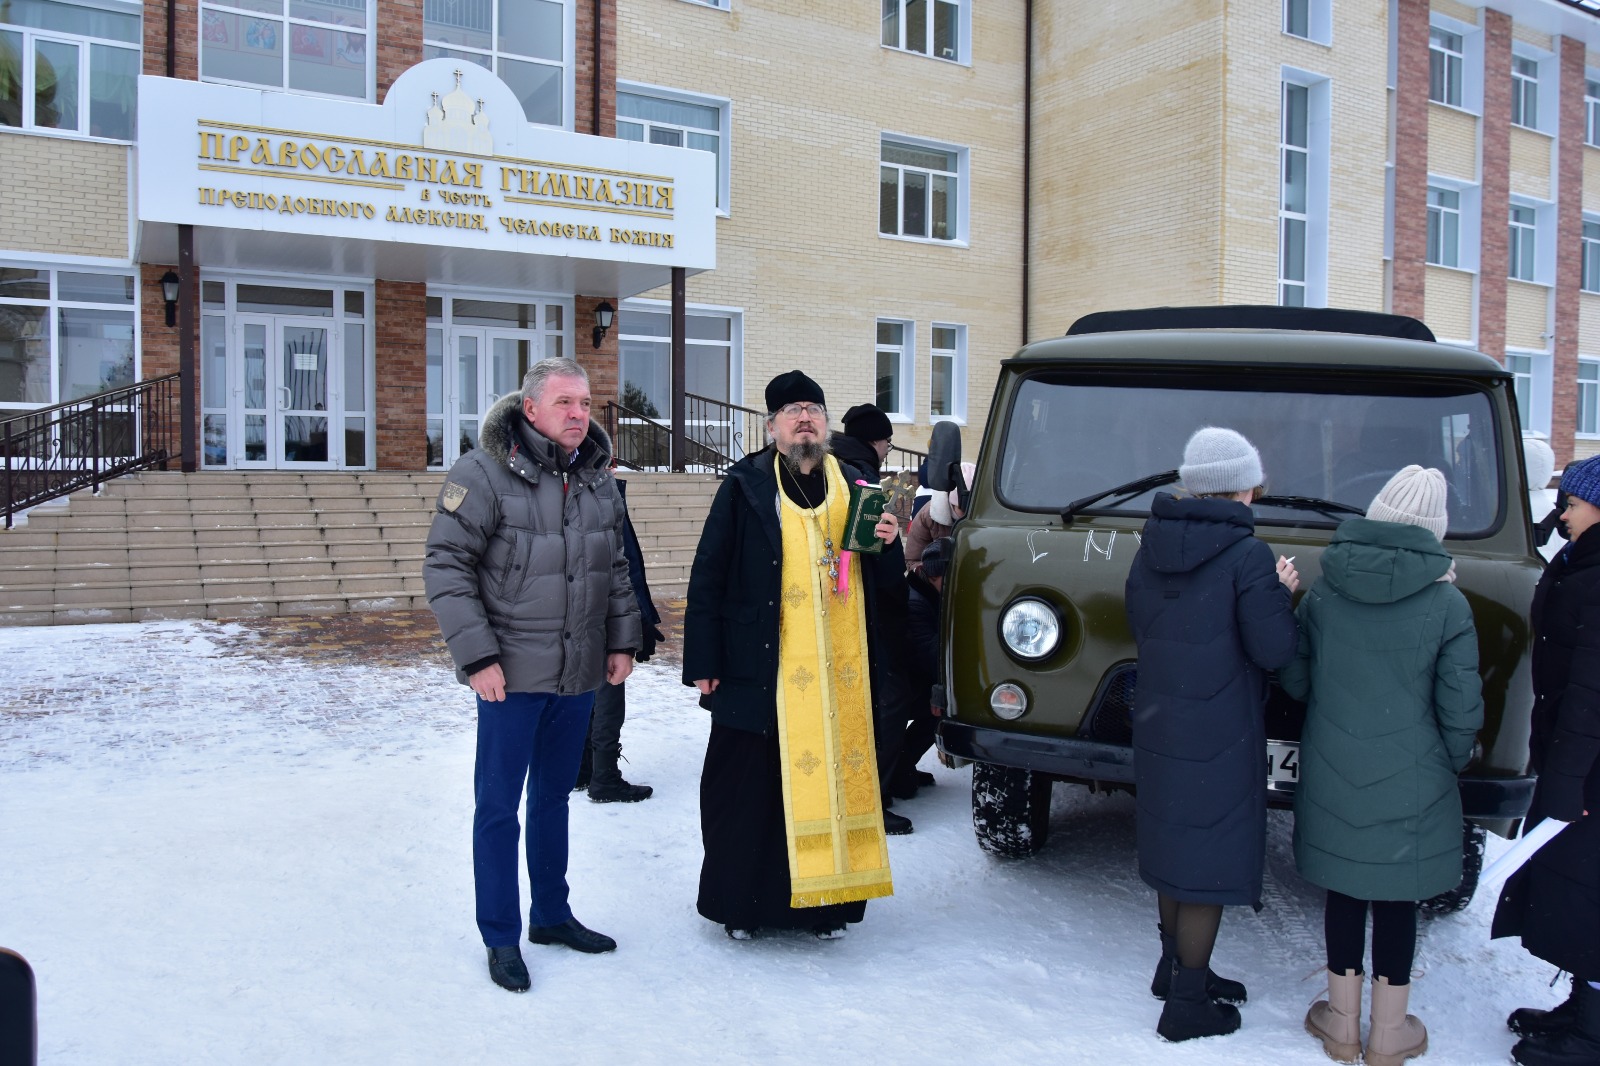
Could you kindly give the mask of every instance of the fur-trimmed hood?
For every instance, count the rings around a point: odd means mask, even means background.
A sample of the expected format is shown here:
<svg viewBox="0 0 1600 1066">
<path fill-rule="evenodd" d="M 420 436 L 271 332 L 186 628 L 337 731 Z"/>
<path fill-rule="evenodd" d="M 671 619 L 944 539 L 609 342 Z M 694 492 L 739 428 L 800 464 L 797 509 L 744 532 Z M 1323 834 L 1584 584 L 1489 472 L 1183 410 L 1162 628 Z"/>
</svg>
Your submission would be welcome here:
<svg viewBox="0 0 1600 1066">
<path fill-rule="evenodd" d="M 598 422 L 591 420 L 585 441 L 580 445 L 576 462 L 569 465 L 557 445 L 535 430 L 522 413 L 522 397 L 519 390 L 499 398 L 483 418 L 480 427 L 479 445 L 491 458 L 503 464 L 512 465 L 513 454 L 526 455 L 534 466 L 556 473 L 568 471 L 604 470 L 609 467 L 613 452 L 611 439 Z"/>
</svg>

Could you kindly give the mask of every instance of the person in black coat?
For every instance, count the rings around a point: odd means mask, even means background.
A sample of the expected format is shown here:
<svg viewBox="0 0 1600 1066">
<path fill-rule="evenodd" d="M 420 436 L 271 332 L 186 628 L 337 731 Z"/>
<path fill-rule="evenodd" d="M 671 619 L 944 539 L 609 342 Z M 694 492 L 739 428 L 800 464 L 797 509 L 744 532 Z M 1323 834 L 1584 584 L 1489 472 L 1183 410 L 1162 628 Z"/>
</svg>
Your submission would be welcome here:
<svg viewBox="0 0 1600 1066">
<path fill-rule="evenodd" d="M 796 398 L 822 404 L 821 388 L 797 371 L 782 375 L 768 385 L 769 432 L 779 429 L 785 437 L 731 466 L 707 516 L 692 568 L 685 609 L 682 680 L 701 690 L 701 706 L 711 712 L 712 724 L 701 782 L 701 829 L 705 851 L 696 909 L 740 940 L 758 928 L 810 928 L 830 937 L 864 916 L 864 901 L 796 909 L 792 907 L 781 781 L 777 711 L 782 544 L 774 452 L 794 450 L 785 438 L 807 432 L 804 420 L 775 426 L 782 407 Z M 896 535 L 878 554 L 857 554 L 850 572 L 863 591 L 874 729 L 880 772 L 891 768 L 893 756 L 885 738 L 897 740 L 906 720 L 906 679 L 902 653 L 906 614 L 903 553 Z M 847 483 L 868 473 L 840 463 Z M 782 492 L 805 492 L 786 472 Z M 807 498 L 820 499 L 821 474 Z"/>
<path fill-rule="evenodd" d="M 877 483 L 882 479 L 881 466 L 892 444 L 892 426 L 886 414 L 872 404 L 861 404 L 848 409 L 842 420 L 843 431 L 832 434 L 829 445 L 836 459 L 863 472 L 867 480 Z"/>
<path fill-rule="evenodd" d="M 1511 1055 L 1526 1066 L 1561 1066 L 1600 1063 L 1600 817 L 1600 709 L 1600 531 L 1600 456 L 1569 466 L 1561 478 L 1561 530 L 1571 541 L 1548 565 L 1534 595 L 1530 618 L 1536 636 L 1532 666 L 1535 698 L 1530 743 L 1531 765 L 1538 779 L 1526 826 L 1531 827 L 1547 817 L 1573 823 L 1544 845 L 1506 882 L 1494 918 L 1491 937 L 1520 936 L 1527 951 L 1573 975 L 1571 995 L 1554 1010 L 1518 1009 L 1508 1019 L 1508 1027 L 1521 1036 Z"/>
<path fill-rule="evenodd" d="M 908 595 L 907 658 L 910 680 L 909 689 L 910 721 L 906 727 L 901 749 L 890 784 L 890 792 L 898 798 L 912 799 L 920 787 L 931 787 L 935 782 L 933 774 L 917 769 L 917 764 L 934 742 L 938 718 L 932 706 L 933 689 L 940 679 L 940 618 L 944 576 L 953 548 L 952 538 L 944 537 L 929 544 L 923 555 L 923 565 L 920 571 L 908 571 L 905 576 Z"/>
<path fill-rule="evenodd" d="M 1137 843 L 1141 877 L 1158 893 L 1162 954 L 1151 992 L 1166 1001 L 1156 1030 L 1171 1041 L 1236 1031 L 1245 987 L 1210 973 L 1209 963 L 1224 905 L 1260 905 L 1265 849 L 1265 704 L 1269 672 L 1287 664 L 1296 652 L 1298 636 L 1290 599 L 1299 577 L 1287 559 L 1274 563 L 1270 548 L 1255 538 L 1250 503 L 1263 480 L 1260 458 L 1252 444 L 1233 430 L 1209 427 L 1197 431 L 1186 445 L 1179 477 L 1193 498 L 1157 494 L 1125 587 L 1128 617 L 1140 654 L 1132 725 L 1137 795 Z"/>
</svg>

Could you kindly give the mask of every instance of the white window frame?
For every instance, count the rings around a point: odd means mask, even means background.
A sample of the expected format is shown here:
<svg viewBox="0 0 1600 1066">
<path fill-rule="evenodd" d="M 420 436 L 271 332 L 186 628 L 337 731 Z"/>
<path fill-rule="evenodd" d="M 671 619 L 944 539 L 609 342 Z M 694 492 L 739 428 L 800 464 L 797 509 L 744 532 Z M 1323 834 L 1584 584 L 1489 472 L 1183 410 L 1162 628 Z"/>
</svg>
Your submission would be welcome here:
<svg viewBox="0 0 1600 1066">
<path fill-rule="evenodd" d="M 1427 223 L 1427 247 L 1424 260 L 1430 265 L 1459 269 L 1461 242 L 1461 215 L 1459 190 L 1430 182 L 1428 186 Z M 1446 196 L 1454 198 L 1454 205 L 1443 202 Z M 1439 246 L 1436 253 L 1434 246 L 1437 232 Z"/>
<path fill-rule="evenodd" d="M 1433 102 L 1456 108 L 1462 107 L 1464 97 L 1465 77 L 1465 42 L 1463 36 L 1449 27 L 1430 23 L 1429 57 L 1430 61 L 1429 99 Z M 1434 71 L 1436 66 L 1442 70 L 1441 95 L 1434 95 Z M 1456 47 L 1452 48 L 1450 42 L 1438 40 L 1439 35 L 1453 37 Z"/>
<path fill-rule="evenodd" d="M 1282 31 L 1284 35 L 1324 45 L 1332 45 L 1331 0 L 1283 0 Z M 1306 33 L 1297 33 L 1292 28 L 1295 7 L 1304 8 L 1306 23 Z"/>
<path fill-rule="evenodd" d="M 898 362 L 897 402 L 892 410 L 880 403 L 878 405 L 892 423 L 908 424 L 913 421 L 915 386 L 916 323 L 913 319 L 890 316 L 880 316 L 875 320 L 873 337 L 874 343 L 874 358 L 871 370 L 872 392 L 875 403 L 880 399 L 877 386 L 879 358 L 884 355 L 894 356 Z M 898 325 L 902 327 L 902 342 L 899 347 L 877 340 L 877 329 L 883 325 Z"/>
<path fill-rule="evenodd" d="M 682 0 L 697 6 L 706 7 L 714 9 L 726 11 L 731 10 L 731 0 Z"/>
<path fill-rule="evenodd" d="M 90 132 L 92 107 L 91 88 L 93 52 L 95 47 L 114 48 L 134 53 L 134 78 L 142 74 L 142 44 L 101 37 L 35 28 L 14 23 L 0 22 L 0 30 L 22 35 L 22 68 L 19 89 L 22 95 L 19 126 L 0 125 L 0 133 L 21 132 L 109 143 L 129 144 L 136 141 L 136 132 L 128 138 L 99 137 Z M 78 127 L 37 126 L 35 85 L 36 67 L 36 44 L 41 42 L 77 48 L 79 54 L 77 95 L 78 107 Z M 66 6 L 104 10 L 117 14 L 140 16 L 141 11 L 138 5 L 117 2 L 84 3 L 73 0 L 56 0 Z"/>
<path fill-rule="evenodd" d="M 930 424 L 945 421 L 965 426 L 967 418 L 968 334 L 968 325 L 949 322 L 933 321 L 930 326 L 929 348 Z M 944 358 L 950 361 L 950 380 L 949 413 L 938 413 L 933 410 L 933 384 L 937 377 L 938 362 Z M 954 348 L 940 348 L 935 345 L 938 330 L 950 330 L 954 332 Z"/>
<path fill-rule="evenodd" d="M 1330 198 L 1330 80 L 1324 76 L 1284 66 L 1280 86 L 1280 177 L 1278 193 L 1279 237 L 1276 303 L 1288 306 L 1327 306 L 1328 207 Z M 1303 212 L 1291 210 L 1285 203 L 1289 156 L 1304 155 L 1306 175 L 1306 208 Z M 1306 89 L 1306 145 L 1295 145 L 1288 141 L 1288 107 L 1291 86 Z M 1288 234 L 1292 225 L 1302 224 L 1304 261 L 1298 279 L 1291 277 Z M 1300 304 L 1289 303 L 1289 293 L 1299 292 Z"/>
<path fill-rule="evenodd" d="M 1580 272 L 1580 292 L 1600 293 L 1600 215 L 1585 213 L 1582 219 L 1580 230 L 1581 263 Z"/>
<path fill-rule="evenodd" d="M 1580 355 L 1578 361 L 1578 376 L 1575 382 L 1576 411 L 1575 416 L 1575 436 L 1580 439 L 1600 439 L 1600 356 L 1590 356 Z M 1596 428 L 1586 431 L 1583 427 L 1585 413 Z M 1593 368 L 1594 377 L 1591 381 L 1582 376 L 1585 368 Z"/>
<path fill-rule="evenodd" d="M 616 88 L 618 92 L 717 109 L 719 125 L 715 132 L 719 139 L 719 150 L 717 154 L 717 214 L 721 217 L 731 217 L 731 196 L 732 104 L 730 99 L 643 83 L 618 80 Z M 676 130 L 686 133 L 706 134 L 711 131 L 700 128 L 623 116 L 618 110 L 617 123 L 628 122 Z M 648 141 L 648 128 L 644 139 Z"/>
<path fill-rule="evenodd" d="M 205 19 L 207 12 L 273 21 L 282 26 L 285 38 L 282 44 L 282 83 L 277 85 L 234 79 L 201 73 L 199 80 L 205 83 L 235 85 L 321 99 L 375 101 L 376 86 L 377 0 L 366 0 L 366 28 L 357 31 L 341 30 L 328 23 L 291 16 L 292 0 L 286 0 L 281 15 L 243 7 L 246 0 L 201 0 L 196 6 L 197 32 L 197 65 L 199 70 L 204 71 Z M 365 36 L 364 94 L 360 97 L 292 88 L 289 81 L 292 58 L 292 41 L 289 28 L 296 25 L 305 26 L 332 34 L 358 32 Z"/>
<path fill-rule="evenodd" d="M 1483 93 L 1483 35 L 1481 27 L 1436 13 L 1430 16 L 1430 86 L 1429 99 L 1431 104 L 1463 111 L 1475 115 L 1481 114 Z M 1431 60 L 1434 53 L 1449 54 L 1447 50 L 1436 48 L 1432 39 L 1432 30 L 1438 30 L 1457 36 L 1461 41 L 1460 62 L 1460 102 L 1455 103 L 1433 99 L 1431 91 Z"/>
<path fill-rule="evenodd" d="M 1552 403 L 1551 392 L 1551 358 L 1548 352 L 1523 349 L 1507 348 L 1505 364 L 1506 369 L 1512 372 L 1516 384 L 1527 383 L 1528 417 L 1521 426 L 1522 431 L 1531 430 L 1545 434 L 1548 439 L 1551 429 Z M 1525 371 L 1515 365 L 1513 359 L 1525 359 L 1529 362 Z M 1519 391 L 1517 391 L 1519 414 L 1522 406 Z"/>
<path fill-rule="evenodd" d="M 1553 135 L 1559 109 L 1556 70 L 1558 66 L 1551 55 L 1519 42 L 1513 42 L 1512 82 L 1512 126 Z M 1519 115 L 1519 100 L 1526 107 L 1527 94 L 1530 90 L 1533 95 L 1533 121 L 1529 122 L 1525 113 Z M 1534 74 L 1530 76 L 1517 70 L 1518 60 L 1534 64 Z"/>
<path fill-rule="evenodd" d="M 1508 279 L 1549 286 L 1553 283 L 1555 247 L 1553 239 L 1554 207 L 1552 203 L 1513 196 L 1510 201 L 1507 219 L 1509 228 L 1508 253 Z M 1533 212 L 1532 223 L 1512 220 L 1512 211 L 1519 208 Z M 1520 252 L 1520 243 L 1526 240 L 1530 229 L 1534 248 L 1526 257 Z M 1532 277 L 1525 276 L 1524 270 L 1532 271 Z"/>
<path fill-rule="evenodd" d="M 925 50 L 910 47 L 907 38 L 906 0 L 880 0 L 880 46 L 886 49 L 967 66 L 971 66 L 972 0 L 926 0 L 927 9 Z M 955 56 L 934 55 L 934 11 L 936 2 L 950 3 L 957 8 L 957 24 L 958 42 Z M 897 27 L 897 43 L 885 42 L 881 23 L 885 9 L 895 7 Z"/>
<path fill-rule="evenodd" d="M 744 309 L 740 307 L 709 304 L 687 303 L 684 310 L 687 317 L 699 316 L 730 319 L 731 345 L 729 360 L 729 403 L 737 405 L 743 403 L 744 389 L 743 357 L 744 349 Z M 636 297 L 621 301 L 620 309 L 656 313 L 671 313 L 671 301 Z M 652 341 L 670 341 L 670 337 L 652 337 L 643 338 Z M 714 343 L 710 342 L 689 341 L 686 337 L 686 343 Z M 619 363 L 619 390 L 621 384 Z M 753 442 L 759 448 L 762 442 Z"/>
<path fill-rule="evenodd" d="M 1600 147 L 1600 71 L 1590 70 L 1585 71 L 1585 134 L 1584 143 L 1592 147 Z"/>
<path fill-rule="evenodd" d="M 1446 190 L 1456 193 L 1459 198 L 1457 211 L 1458 235 L 1458 256 L 1455 264 L 1428 262 L 1433 266 L 1476 273 L 1479 268 L 1481 201 L 1479 186 L 1446 176 L 1430 174 L 1428 178 L 1429 193 L 1436 189 Z M 1430 204 L 1429 215 L 1435 210 Z"/>
<path fill-rule="evenodd" d="M 879 156 L 877 172 L 879 185 L 879 233 L 880 238 L 941 246 L 967 247 L 969 231 L 970 178 L 969 169 L 970 151 L 964 146 L 884 130 L 879 137 Z M 881 227 L 882 172 L 883 168 L 895 168 L 899 173 L 897 204 L 899 209 L 897 228 L 904 229 L 904 175 L 907 170 L 930 175 L 943 174 L 954 176 L 956 186 L 956 232 L 949 239 L 884 232 Z M 885 142 L 897 142 L 912 147 L 951 153 L 956 156 L 956 171 L 936 171 L 884 162 L 882 157 Z M 932 195 L 930 186 L 929 203 Z"/>
<path fill-rule="evenodd" d="M 561 83 L 562 87 L 561 122 L 553 124 L 528 121 L 533 124 L 571 131 L 575 129 L 575 77 L 576 21 L 574 0 L 559 0 L 563 8 L 563 56 L 559 64 L 562 69 Z M 455 58 L 468 57 L 468 61 L 488 59 L 478 64 L 499 75 L 497 61 L 504 58 L 514 61 L 546 66 L 558 66 L 554 61 L 513 53 L 503 53 L 497 48 L 482 48 L 429 39 L 424 22 L 423 39 L 423 58 L 430 58 L 430 51 L 441 49 L 455 54 Z M 490 40 L 496 41 L 499 13 L 498 0 L 486 0 L 492 5 Z"/>
<path fill-rule="evenodd" d="M 0 413 L 28 411 L 68 401 L 61 396 L 61 363 L 62 357 L 61 314 L 62 310 L 83 310 L 125 312 L 130 315 L 133 326 L 133 366 L 129 386 L 142 380 L 142 298 L 140 273 L 137 266 L 118 268 L 103 264 L 79 264 L 59 260 L 49 261 L 2 259 L 0 268 L 42 271 L 47 275 L 48 295 L 42 298 L 0 297 L 0 306 L 43 307 L 47 308 L 44 324 L 50 347 L 50 377 L 48 398 L 42 401 L 14 401 L 0 399 Z M 60 273 L 96 274 L 133 279 L 133 299 L 131 303 L 110 303 L 62 298 L 60 294 Z"/>
</svg>

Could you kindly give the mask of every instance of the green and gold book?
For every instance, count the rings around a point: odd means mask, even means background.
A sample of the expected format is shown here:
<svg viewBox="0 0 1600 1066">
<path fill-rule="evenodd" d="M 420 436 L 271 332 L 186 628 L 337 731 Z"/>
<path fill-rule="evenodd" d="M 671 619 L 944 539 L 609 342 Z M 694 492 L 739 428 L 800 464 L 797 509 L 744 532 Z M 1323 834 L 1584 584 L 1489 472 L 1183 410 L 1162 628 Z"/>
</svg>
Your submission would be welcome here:
<svg viewBox="0 0 1600 1066">
<path fill-rule="evenodd" d="M 850 485 L 850 501 L 842 550 L 877 554 L 883 550 L 884 542 L 877 537 L 874 531 L 888 503 L 888 496 L 879 485 L 859 481 Z"/>
</svg>

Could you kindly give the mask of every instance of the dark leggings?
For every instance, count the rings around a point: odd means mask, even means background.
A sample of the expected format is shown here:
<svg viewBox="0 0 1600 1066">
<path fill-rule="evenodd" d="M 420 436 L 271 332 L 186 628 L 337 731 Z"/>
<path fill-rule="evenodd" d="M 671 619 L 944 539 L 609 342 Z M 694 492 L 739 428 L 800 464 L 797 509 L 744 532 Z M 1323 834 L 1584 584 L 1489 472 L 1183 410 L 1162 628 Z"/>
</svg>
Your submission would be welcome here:
<svg viewBox="0 0 1600 1066">
<path fill-rule="evenodd" d="M 1390 985 L 1405 985 L 1409 983 L 1415 953 L 1416 935 L 1416 903 L 1409 901 L 1368 901 L 1357 899 L 1329 890 L 1325 906 L 1325 937 L 1329 970 L 1337 974 L 1349 972 L 1362 973 L 1365 951 L 1367 911 L 1370 905 L 1372 913 L 1372 971 L 1375 977 L 1385 977 Z"/>
</svg>

